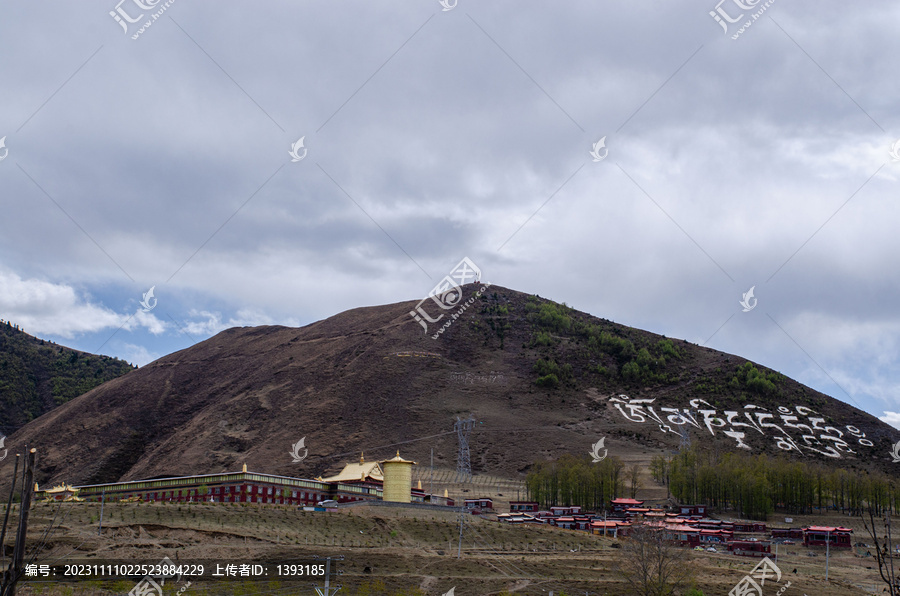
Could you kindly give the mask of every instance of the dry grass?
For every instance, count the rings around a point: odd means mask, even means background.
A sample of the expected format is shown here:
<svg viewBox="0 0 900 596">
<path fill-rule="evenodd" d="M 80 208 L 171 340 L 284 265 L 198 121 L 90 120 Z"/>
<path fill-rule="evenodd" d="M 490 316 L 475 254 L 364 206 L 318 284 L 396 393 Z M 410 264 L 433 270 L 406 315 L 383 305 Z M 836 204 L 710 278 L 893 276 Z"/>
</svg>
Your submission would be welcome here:
<svg viewBox="0 0 900 596">
<path fill-rule="evenodd" d="M 556 528 L 510 526 L 472 515 L 467 519 L 461 558 L 457 558 L 458 518 L 454 512 L 362 506 L 331 513 L 307 512 L 276 506 L 203 504 L 181 505 L 147 504 L 106 504 L 102 537 L 97 535 L 98 504 L 66 504 L 59 510 L 59 526 L 49 537 L 38 560 L 87 557 L 154 563 L 167 556 L 174 560 L 218 560 L 270 562 L 312 556 L 344 556 L 341 594 L 359 594 L 383 581 L 386 594 L 443 594 L 455 585 L 457 595 L 498 594 L 505 589 L 521 594 L 542 594 L 544 590 L 572 594 L 628 594 L 615 565 L 622 549 L 613 548 L 614 540 Z M 808 549 L 796 546 L 779 551 L 784 583 L 791 580 L 790 593 L 829 596 L 870 593 L 878 571 L 865 568 L 873 562 L 849 552 L 832 552 L 829 583 L 824 582 L 824 549 L 815 549 L 816 557 L 807 556 Z M 756 561 L 724 554 L 690 552 L 694 583 L 707 594 L 725 594 L 754 566 Z M 291 594 L 311 592 L 311 581 L 295 586 L 197 580 L 185 594 Z M 134 583 L 84 584 L 23 586 L 21 594 L 83 596 L 129 592 Z M 56 512 L 56 506 L 38 505 L 32 510 L 30 540 L 35 545 Z M 853 518 L 807 519 L 795 516 L 794 523 L 838 523 L 855 527 Z M 866 541 L 858 531 L 854 540 Z"/>
</svg>

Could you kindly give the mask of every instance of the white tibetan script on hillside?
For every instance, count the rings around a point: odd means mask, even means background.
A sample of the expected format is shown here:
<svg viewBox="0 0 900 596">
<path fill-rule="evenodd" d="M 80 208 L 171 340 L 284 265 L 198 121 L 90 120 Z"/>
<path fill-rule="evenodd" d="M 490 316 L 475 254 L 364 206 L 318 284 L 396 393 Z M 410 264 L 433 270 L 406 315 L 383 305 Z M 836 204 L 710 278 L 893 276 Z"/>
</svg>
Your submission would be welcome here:
<svg viewBox="0 0 900 596">
<path fill-rule="evenodd" d="M 478 384 L 505 384 L 505 375 L 502 373 L 496 373 L 492 371 L 490 374 L 478 374 L 455 372 L 450 372 L 450 382 L 473 385 Z"/>
<path fill-rule="evenodd" d="M 714 437 L 717 431 L 735 440 L 737 448 L 753 450 L 745 440 L 758 434 L 772 439 L 778 448 L 785 451 L 795 450 L 802 454 L 816 453 L 831 458 L 841 458 L 843 453 L 857 453 L 851 449 L 851 442 L 871 448 L 874 444 L 857 427 L 847 425 L 843 431 L 833 426 L 826 426 L 825 419 L 808 407 L 795 406 L 794 410 L 780 405 L 774 413 L 755 405 L 745 405 L 742 410 L 723 410 L 721 415 L 717 409 L 703 399 L 690 399 L 690 408 L 674 408 L 660 407 L 658 414 L 653 403 L 655 399 L 633 399 L 624 394 L 609 398 L 611 403 L 627 421 L 638 423 L 655 422 L 663 433 L 683 434 L 682 427 L 709 431 Z"/>
</svg>

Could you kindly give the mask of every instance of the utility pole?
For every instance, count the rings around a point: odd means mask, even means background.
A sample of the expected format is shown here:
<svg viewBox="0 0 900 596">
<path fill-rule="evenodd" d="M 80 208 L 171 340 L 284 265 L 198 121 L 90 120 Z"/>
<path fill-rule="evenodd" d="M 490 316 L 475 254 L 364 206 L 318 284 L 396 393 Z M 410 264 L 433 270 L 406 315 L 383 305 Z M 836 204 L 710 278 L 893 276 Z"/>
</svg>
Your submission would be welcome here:
<svg viewBox="0 0 900 596">
<path fill-rule="evenodd" d="M 464 501 L 463 499 L 463 503 L 460 508 L 459 517 L 459 532 L 458 555 L 458 559 L 461 558 L 461 546 L 463 534 L 463 529 L 465 522 L 465 514 L 466 516 Z"/>
<path fill-rule="evenodd" d="M 13 478 L 13 482 L 11 487 L 3 523 L 2 530 L 0 530 L 0 560 L 5 561 L 5 540 L 7 527 L 14 493 L 17 482 L 17 475 L 18 471 L 20 454 L 16 454 Z"/>
<path fill-rule="evenodd" d="M 433 487 L 433 446 L 431 449 L 430 479 L 429 484 L 429 501 L 433 503 L 432 498 L 434 494 Z"/>
<path fill-rule="evenodd" d="M 334 586 L 334 587 L 330 585 L 330 564 L 333 557 L 326 557 L 325 562 L 325 583 L 324 587 L 314 586 L 314 588 L 318 596 L 332 596 L 341 589 L 342 585 Z M 343 556 L 341 556 L 336 558 L 336 560 L 343 560 Z"/>
<path fill-rule="evenodd" d="M 104 509 L 105 501 L 105 489 L 102 490 L 101 506 L 101 510 L 100 514 L 98 532 L 98 536 L 102 533 L 102 525 Z"/>
<path fill-rule="evenodd" d="M 826 574 L 825 578 L 828 582 L 829 569 L 830 549 L 830 530 L 828 530 L 826 534 L 827 535 L 826 550 Z"/>
<path fill-rule="evenodd" d="M 891 581 L 896 583 L 892 587 L 893 592 L 897 590 L 896 579 L 894 572 L 893 559 L 893 551 L 891 531 L 891 518 L 890 511 L 885 511 L 885 524 L 887 531 L 888 547 L 888 551 L 890 558 L 890 573 Z"/>
<path fill-rule="evenodd" d="M 36 450 L 33 448 L 26 452 L 23 483 L 19 522 L 11 567 L 10 580 L 5 593 L 9 596 L 15 596 L 16 584 L 24 573 L 23 566 L 28 520 L 33 493 L 34 470 L 36 458 Z"/>
</svg>

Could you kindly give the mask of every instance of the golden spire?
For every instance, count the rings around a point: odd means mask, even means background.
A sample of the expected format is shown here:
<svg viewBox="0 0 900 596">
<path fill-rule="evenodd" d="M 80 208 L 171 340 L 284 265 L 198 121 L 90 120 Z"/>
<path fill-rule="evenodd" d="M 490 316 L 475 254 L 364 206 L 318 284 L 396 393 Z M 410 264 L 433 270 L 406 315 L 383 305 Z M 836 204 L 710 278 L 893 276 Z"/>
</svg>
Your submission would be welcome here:
<svg viewBox="0 0 900 596">
<path fill-rule="evenodd" d="M 364 463 L 364 453 L 365 452 L 361 451 L 360 462 L 359 460 L 360 465 L 363 465 Z"/>
</svg>

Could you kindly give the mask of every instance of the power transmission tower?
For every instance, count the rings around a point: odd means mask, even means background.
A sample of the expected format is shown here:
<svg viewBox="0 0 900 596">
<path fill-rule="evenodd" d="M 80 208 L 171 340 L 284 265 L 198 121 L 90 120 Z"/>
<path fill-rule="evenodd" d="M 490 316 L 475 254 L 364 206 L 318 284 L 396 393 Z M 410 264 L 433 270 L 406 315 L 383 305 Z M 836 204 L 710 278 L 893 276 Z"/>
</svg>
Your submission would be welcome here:
<svg viewBox="0 0 900 596">
<path fill-rule="evenodd" d="M 466 481 L 471 480 L 472 473 L 471 468 L 470 453 L 468 436 L 474 427 L 476 421 L 471 414 L 468 418 L 464 420 L 458 417 L 454 427 L 457 433 L 458 439 L 457 476 L 457 481 Z"/>
<path fill-rule="evenodd" d="M 679 452 L 683 452 L 690 449 L 691 445 L 691 440 L 689 430 L 689 424 L 686 423 L 682 426 L 680 438 Z M 690 415 L 692 420 L 696 420 L 696 415 L 694 410 L 690 410 Z"/>
<path fill-rule="evenodd" d="M 679 452 L 683 452 L 690 449 L 691 444 L 691 440 L 689 432 L 689 428 L 686 425 L 682 427 L 682 431 L 680 437 Z"/>
<path fill-rule="evenodd" d="M 471 413 L 468 418 L 464 420 L 458 417 L 454 427 L 457 433 L 458 439 L 457 476 L 457 481 L 470 481 L 472 476 L 469 443 L 469 434 L 473 429 L 476 421 Z M 459 515 L 459 533 L 458 558 L 461 558 L 461 547 L 464 528 L 467 512 L 465 506 L 465 499 L 463 498 L 460 504 Z"/>
</svg>

